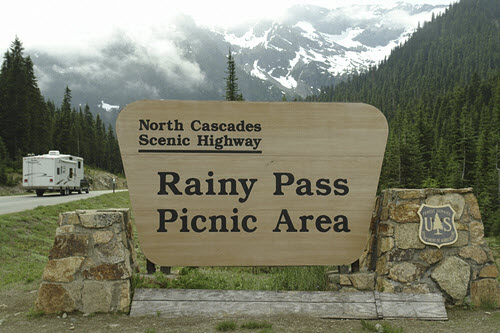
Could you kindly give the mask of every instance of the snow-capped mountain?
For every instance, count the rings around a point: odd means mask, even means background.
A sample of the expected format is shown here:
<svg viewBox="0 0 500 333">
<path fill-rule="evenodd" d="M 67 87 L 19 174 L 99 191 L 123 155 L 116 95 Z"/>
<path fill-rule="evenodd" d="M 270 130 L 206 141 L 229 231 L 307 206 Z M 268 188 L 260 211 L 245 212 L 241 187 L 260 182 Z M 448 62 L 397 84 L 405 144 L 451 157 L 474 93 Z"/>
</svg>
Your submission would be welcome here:
<svg viewBox="0 0 500 333">
<path fill-rule="evenodd" d="M 378 63 L 388 56 L 393 48 L 407 39 L 419 24 L 444 10 L 447 6 L 413 5 L 400 3 L 390 6 L 371 5 L 348 8 L 328 9 L 307 5 L 298 5 L 290 8 L 284 18 L 279 21 L 260 21 L 245 30 L 225 31 L 220 34 L 237 52 L 236 60 L 245 72 L 257 78 L 270 82 L 282 90 L 290 94 L 307 95 L 317 92 L 321 85 L 330 84 L 343 79 L 350 74 L 361 72 Z"/>
<path fill-rule="evenodd" d="M 106 121 L 113 122 L 120 108 L 137 99 L 181 99 L 220 100 L 224 98 L 226 59 L 229 47 L 233 52 L 237 66 L 238 84 L 246 100 L 281 100 L 284 93 L 289 98 L 317 93 L 321 86 L 334 84 L 344 79 L 350 74 L 366 70 L 388 56 L 392 48 L 405 40 L 418 26 L 444 10 L 447 6 L 413 5 L 400 2 L 388 6 L 364 5 L 328 9 L 309 5 L 299 5 L 289 8 L 281 17 L 242 24 L 232 29 L 200 26 L 189 16 L 178 16 L 176 21 L 154 29 L 146 39 L 118 31 L 108 40 L 103 43 L 96 43 L 92 49 L 77 52 L 55 53 L 41 49 L 27 50 L 33 57 L 36 73 L 42 93 L 59 105 L 66 85 L 71 87 L 74 105 L 88 103 L 93 111 L 98 110 Z"/>
</svg>

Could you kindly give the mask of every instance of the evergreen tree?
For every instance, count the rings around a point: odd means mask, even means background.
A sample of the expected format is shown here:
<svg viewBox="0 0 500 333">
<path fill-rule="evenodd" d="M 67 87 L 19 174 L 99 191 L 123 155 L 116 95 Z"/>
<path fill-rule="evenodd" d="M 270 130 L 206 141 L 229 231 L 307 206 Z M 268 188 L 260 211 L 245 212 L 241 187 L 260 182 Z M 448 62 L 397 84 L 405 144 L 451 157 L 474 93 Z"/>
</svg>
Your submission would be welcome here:
<svg viewBox="0 0 500 333">
<path fill-rule="evenodd" d="M 0 74 L 0 122 L 2 125 L 0 128 L 0 136 L 3 138 L 11 159 L 15 160 L 19 160 L 23 154 L 29 150 L 28 143 L 30 139 L 30 126 L 31 128 L 30 115 L 28 110 L 29 92 L 30 88 L 29 83 L 33 80 L 27 76 L 31 73 L 26 69 L 26 60 L 23 56 L 24 49 L 20 40 L 16 37 L 10 48 L 4 55 L 4 60 Z"/>
<path fill-rule="evenodd" d="M 66 153 L 70 153 L 73 149 L 71 144 L 73 140 L 71 136 L 73 131 L 72 132 L 71 101 L 71 91 L 68 86 L 65 89 L 64 95 L 61 107 L 59 113 L 58 111 L 56 117 L 55 134 L 55 145 L 59 151 Z"/>
<path fill-rule="evenodd" d="M 104 168 L 106 156 L 105 153 L 105 145 L 102 144 L 106 142 L 106 135 L 105 126 L 102 121 L 98 114 L 95 121 L 95 133 L 96 133 L 94 145 L 94 165 L 101 168 Z"/>
<path fill-rule="evenodd" d="M 95 141 L 95 125 L 94 118 L 90 111 L 90 107 L 87 103 L 84 108 L 83 114 L 82 125 L 81 124 L 82 130 L 82 135 L 81 146 L 82 156 L 85 156 L 85 160 L 88 164 L 92 165 L 95 159 L 94 156 L 94 149 L 93 149 Z"/>
<path fill-rule="evenodd" d="M 107 151 L 107 155 L 108 157 L 107 162 L 108 164 L 106 169 L 115 172 L 121 172 L 122 167 L 121 164 L 120 152 L 116 138 L 115 138 L 113 130 L 111 125 L 108 125 L 107 138 L 106 137 Z"/>
<path fill-rule="evenodd" d="M 384 158 L 383 165 L 380 178 L 380 183 L 390 188 L 393 187 L 401 187 L 401 169 L 400 158 L 399 141 L 397 135 L 392 131 L 390 131 L 386 147 Z"/>
<path fill-rule="evenodd" d="M 8 179 L 6 171 L 8 156 L 6 148 L 1 137 L 0 138 L 0 185 L 5 185 L 8 183 Z"/>
<path fill-rule="evenodd" d="M 239 92 L 239 88 L 237 82 L 238 78 L 236 76 L 236 68 L 234 58 L 232 55 L 231 49 L 229 49 L 227 60 L 227 68 L 226 75 L 227 73 L 226 82 L 226 95 L 225 97 L 226 101 L 243 101 L 243 95 Z"/>
</svg>

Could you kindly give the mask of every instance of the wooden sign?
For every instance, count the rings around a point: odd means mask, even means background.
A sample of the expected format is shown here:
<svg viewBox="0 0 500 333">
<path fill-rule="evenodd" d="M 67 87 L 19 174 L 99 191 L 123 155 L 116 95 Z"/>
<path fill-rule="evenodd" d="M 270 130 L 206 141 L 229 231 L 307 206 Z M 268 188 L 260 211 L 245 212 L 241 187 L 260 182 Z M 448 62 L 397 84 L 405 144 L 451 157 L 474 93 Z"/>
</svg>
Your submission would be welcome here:
<svg viewBox="0 0 500 333">
<path fill-rule="evenodd" d="M 120 112 L 116 127 L 141 248 L 149 260 L 162 266 L 238 266 L 319 265 L 348 264 L 359 258 L 366 243 L 388 131 L 386 119 L 378 109 L 365 104 L 329 103 L 210 102 L 145 100 L 132 103 Z"/>
</svg>

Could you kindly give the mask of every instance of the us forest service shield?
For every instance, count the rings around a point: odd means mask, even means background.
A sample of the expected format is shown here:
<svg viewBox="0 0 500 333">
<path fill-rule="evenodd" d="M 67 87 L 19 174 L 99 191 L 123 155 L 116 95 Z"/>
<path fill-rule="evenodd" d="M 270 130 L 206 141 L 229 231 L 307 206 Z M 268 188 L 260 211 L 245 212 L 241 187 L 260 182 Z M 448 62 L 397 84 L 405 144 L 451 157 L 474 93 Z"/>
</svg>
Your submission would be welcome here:
<svg viewBox="0 0 500 333">
<path fill-rule="evenodd" d="M 436 246 L 439 248 L 445 245 L 450 245 L 456 242 L 458 238 L 458 233 L 454 221 L 455 212 L 450 205 L 438 206 L 431 206 L 423 204 L 417 212 L 420 217 L 419 239 L 425 244 Z"/>
</svg>

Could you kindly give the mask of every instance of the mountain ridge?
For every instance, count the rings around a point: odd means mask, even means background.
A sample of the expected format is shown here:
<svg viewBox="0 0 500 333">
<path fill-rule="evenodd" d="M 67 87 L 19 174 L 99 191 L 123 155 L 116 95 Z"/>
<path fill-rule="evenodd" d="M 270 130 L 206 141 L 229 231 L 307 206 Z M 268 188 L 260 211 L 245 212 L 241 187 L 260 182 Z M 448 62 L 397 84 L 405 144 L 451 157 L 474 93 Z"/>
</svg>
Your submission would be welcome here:
<svg viewBox="0 0 500 333">
<path fill-rule="evenodd" d="M 50 53 L 43 50 L 27 50 L 32 54 L 40 87 L 45 96 L 59 104 L 65 87 L 71 88 L 75 105 L 89 103 L 92 111 L 101 115 L 105 122 L 113 123 L 120 108 L 133 101 L 139 99 L 177 99 L 220 100 L 224 98 L 224 79 L 226 67 L 226 57 L 229 47 L 233 50 L 237 67 L 236 72 L 240 88 L 246 100 L 255 101 L 280 101 L 284 94 L 289 98 L 302 97 L 319 92 L 322 86 L 339 83 L 352 74 L 366 71 L 388 55 L 391 49 L 407 38 L 414 25 L 408 25 L 409 21 L 422 20 L 445 9 L 445 5 L 412 5 L 399 2 L 391 6 L 360 6 L 333 10 L 309 5 L 299 5 L 289 8 L 284 16 L 277 20 L 262 19 L 251 24 L 224 30 L 199 26 L 192 18 L 186 15 L 177 17 L 175 21 L 154 31 L 154 37 L 143 41 L 123 31 L 114 33 L 110 39 L 88 51 L 64 56 Z M 105 109 L 104 105 L 118 105 L 119 108 Z"/>
</svg>

